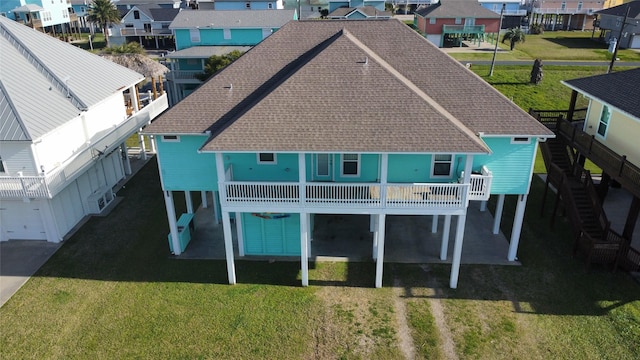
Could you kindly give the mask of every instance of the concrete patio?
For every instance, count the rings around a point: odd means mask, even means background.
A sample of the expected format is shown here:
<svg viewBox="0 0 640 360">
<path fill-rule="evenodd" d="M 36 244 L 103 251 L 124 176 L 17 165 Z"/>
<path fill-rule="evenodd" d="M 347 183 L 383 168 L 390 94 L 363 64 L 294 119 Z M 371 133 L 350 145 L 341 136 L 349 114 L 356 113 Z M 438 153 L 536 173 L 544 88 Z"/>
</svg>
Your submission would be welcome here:
<svg viewBox="0 0 640 360">
<path fill-rule="evenodd" d="M 432 216 L 387 216 L 384 262 L 404 263 L 451 263 L 455 233 L 456 217 L 452 217 L 447 260 L 440 260 L 440 253 L 445 216 L 439 216 L 437 232 L 432 233 Z M 371 261 L 373 236 L 369 229 L 369 215 L 315 215 L 315 225 L 311 245 L 311 261 Z M 507 260 L 509 242 L 502 233 L 496 235 L 492 234 L 493 217 L 489 211 L 480 211 L 478 202 L 472 202 L 468 211 L 461 263 L 469 264 L 520 265 L 517 261 L 511 262 Z M 200 208 L 196 211 L 195 220 L 196 231 L 184 252 L 175 258 L 182 259 L 225 259 L 225 254 L 222 224 L 215 224 L 213 216 L 213 208 Z M 243 256 L 244 260 L 280 260 L 299 261 L 299 257 L 265 256 Z M 235 257 L 240 260 L 236 232 L 234 224 L 233 239 Z"/>
</svg>

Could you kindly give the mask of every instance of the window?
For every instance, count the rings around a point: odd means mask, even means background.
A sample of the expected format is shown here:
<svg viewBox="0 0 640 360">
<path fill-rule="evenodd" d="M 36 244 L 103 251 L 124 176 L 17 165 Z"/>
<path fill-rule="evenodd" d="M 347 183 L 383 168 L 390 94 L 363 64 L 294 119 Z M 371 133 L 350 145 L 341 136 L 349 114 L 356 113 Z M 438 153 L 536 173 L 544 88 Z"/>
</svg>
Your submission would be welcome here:
<svg viewBox="0 0 640 360">
<path fill-rule="evenodd" d="M 578 11 L 582 10 L 583 6 L 583 2 L 581 0 L 579 3 L 578 1 L 577 9 Z"/>
<path fill-rule="evenodd" d="M 359 176 L 359 161 L 360 155 L 356 154 L 342 154 L 342 159 L 341 174 L 343 176 Z"/>
<path fill-rule="evenodd" d="M 268 9 L 273 9 L 273 4 L 272 3 L 268 3 Z"/>
<path fill-rule="evenodd" d="M 135 19 L 140 19 L 140 14 L 138 10 L 136 10 L 133 12 L 134 18 Z"/>
<path fill-rule="evenodd" d="M 596 133 L 604 138 L 606 136 L 611 116 L 611 112 L 610 108 L 606 105 L 604 105 L 603 108 L 600 118 L 598 128 Z"/>
<path fill-rule="evenodd" d="M 566 1 L 563 1 L 561 4 L 561 10 L 565 10 L 566 8 Z"/>
<path fill-rule="evenodd" d="M 190 38 L 191 42 L 195 43 L 199 43 L 200 41 L 200 34 L 199 29 L 190 29 Z"/>
<path fill-rule="evenodd" d="M 515 137 L 511 139 L 511 144 L 530 144 L 531 141 L 529 137 Z"/>
<path fill-rule="evenodd" d="M 227 28 L 223 29 L 223 37 L 226 41 L 227 40 L 231 39 L 231 29 Z"/>
<path fill-rule="evenodd" d="M 437 154 L 433 156 L 432 173 L 432 177 L 451 177 L 452 171 L 453 155 L 447 154 Z"/>
<path fill-rule="evenodd" d="M 276 164 L 276 157 L 275 153 L 258 153 L 258 164 Z"/>
<path fill-rule="evenodd" d="M 251 7 L 251 6 L 250 2 L 246 2 L 245 4 L 245 8 L 250 9 Z"/>
<path fill-rule="evenodd" d="M 462 19 L 460 18 L 455 18 L 455 24 L 462 24 Z"/>
<path fill-rule="evenodd" d="M 5 173 L 6 171 L 6 169 L 3 161 L 2 160 L 1 156 L 0 158 L 0 173 Z"/>
<path fill-rule="evenodd" d="M 429 18 L 429 24 L 436 24 L 436 18 Z"/>
<path fill-rule="evenodd" d="M 179 136 L 175 135 L 163 135 L 162 137 L 162 141 L 165 142 L 179 142 L 180 140 Z"/>
</svg>

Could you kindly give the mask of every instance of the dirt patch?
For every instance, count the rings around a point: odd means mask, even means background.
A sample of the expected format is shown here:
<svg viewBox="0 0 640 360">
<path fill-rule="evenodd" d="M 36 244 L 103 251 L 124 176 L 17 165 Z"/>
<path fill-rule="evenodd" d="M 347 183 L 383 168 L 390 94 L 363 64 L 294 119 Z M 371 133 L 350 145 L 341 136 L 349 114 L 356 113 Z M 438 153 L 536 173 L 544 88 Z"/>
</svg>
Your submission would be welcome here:
<svg viewBox="0 0 640 360">
<path fill-rule="evenodd" d="M 432 296 L 428 299 L 432 315 L 435 321 L 437 329 L 439 329 L 439 332 L 444 358 L 451 360 L 458 359 L 452 333 L 447 323 L 445 316 L 443 305 L 440 299 L 440 286 L 434 276 L 429 276 L 429 280 L 427 281 L 427 285 L 432 291 Z M 427 265 L 422 265 L 421 269 L 427 273 L 431 271 Z"/>
<path fill-rule="evenodd" d="M 398 329 L 397 335 L 399 340 L 398 345 L 403 354 L 406 359 L 415 359 L 416 356 L 414 343 L 408 323 L 407 318 L 407 314 L 405 301 L 402 297 L 403 288 L 399 278 L 394 278 L 394 304 Z"/>
</svg>

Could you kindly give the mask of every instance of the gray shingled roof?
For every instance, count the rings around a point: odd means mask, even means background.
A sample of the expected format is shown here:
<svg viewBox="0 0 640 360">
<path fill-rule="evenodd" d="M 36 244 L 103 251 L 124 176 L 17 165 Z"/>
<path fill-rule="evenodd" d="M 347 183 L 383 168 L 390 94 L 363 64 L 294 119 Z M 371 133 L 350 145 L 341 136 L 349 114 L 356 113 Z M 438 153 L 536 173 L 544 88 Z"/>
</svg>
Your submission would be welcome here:
<svg viewBox="0 0 640 360">
<path fill-rule="evenodd" d="M 173 59 L 177 59 L 196 58 L 198 59 L 207 58 L 214 55 L 222 55 L 230 53 L 232 51 L 237 50 L 243 52 L 245 52 L 252 48 L 250 46 L 194 46 L 189 48 L 166 54 L 166 58 Z"/>
<path fill-rule="evenodd" d="M 561 82 L 573 89 L 604 102 L 625 112 L 635 117 L 640 121 L 640 68 L 617 72 L 576 79 Z"/>
<path fill-rule="evenodd" d="M 79 48 L 37 31 L 4 17 L 0 17 L 0 90 L 0 140 L 34 140 L 77 116 L 84 110 L 90 108 L 117 92 L 141 81 L 143 76 Z"/>
<path fill-rule="evenodd" d="M 145 14 L 151 18 L 152 20 L 160 22 L 161 21 L 168 22 L 173 21 L 181 9 L 177 8 L 162 8 L 155 4 L 142 4 L 140 5 L 136 5 L 131 9 L 126 11 L 125 14 L 137 9 Z"/>
<path fill-rule="evenodd" d="M 484 7 L 476 0 L 440 0 L 440 2 L 438 3 L 426 6 L 420 7 L 414 12 L 421 17 L 446 18 L 480 18 L 487 19 L 500 17 L 500 15 Z"/>
<path fill-rule="evenodd" d="M 153 134 L 197 134 L 211 131 L 211 140 L 202 148 L 209 151 L 422 152 L 460 152 L 481 153 L 489 151 L 476 134 L 552 136 L 551 132 L 477 76 L 401 22 L 393 20 L 351 21 L 347 20 L 290 22 L 205 83 L 194 92 L 154 121 L 146 131 Z"/>
<path fill-rule="evenodd" d="M 640 19 L 640 0 L 636 0 L 631 2 L 612 7 L 595 12 L 596 14 L 600 14 L 618 16 L 625 16 L 627 10 L 627 6 L 630 6 L 629 18 L 634 19 Z"/>
<path fill-rule="evenodd" d="M 345 17 L 350 14 L 356 11 L 359 11 L 367 16 L 372 17 L 391 17 L 393 13 L 385 11 L 381 11 L 372 6 L 365 6 L 363 7 L 341 7 L 336 9 L 328 15 L 329 18 L 336 17 Z"/>
<path fill-rule="evenodd" d="M 182 10 L 175 18 L 169 27 L 171 29 L 180 29 L 201 27 L 220 28 L 279 28 L 289 21 L 294 19 L 295 10 Z"/>
</svg>

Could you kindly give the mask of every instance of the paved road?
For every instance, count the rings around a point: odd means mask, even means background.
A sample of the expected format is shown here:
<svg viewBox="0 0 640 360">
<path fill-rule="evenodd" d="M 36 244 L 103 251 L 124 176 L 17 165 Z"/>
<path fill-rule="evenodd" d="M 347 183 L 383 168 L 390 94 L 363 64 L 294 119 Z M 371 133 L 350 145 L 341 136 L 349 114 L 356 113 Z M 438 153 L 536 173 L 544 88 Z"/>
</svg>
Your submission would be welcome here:
<svg viewBox="0 0 640 360">
<path fill-rule="evenodd" d="M 543 65 L 566 66 L 601 66 L 608 67 L 610 62 L 596 61 L 565 61 L 543 60 Z M 495 65 L 532 65 L 535 60 L 510 60 L 508 61 L 496 61 Z M 640 62 L 627 62 L 617 61 L 614 65 L 614 69 L 617 67 L 640 67 Z M 463 63 L 469 63 L 479 65 L 490 65 L 492 61 L 468 60 L 458 60 Z"/>
</svg>

